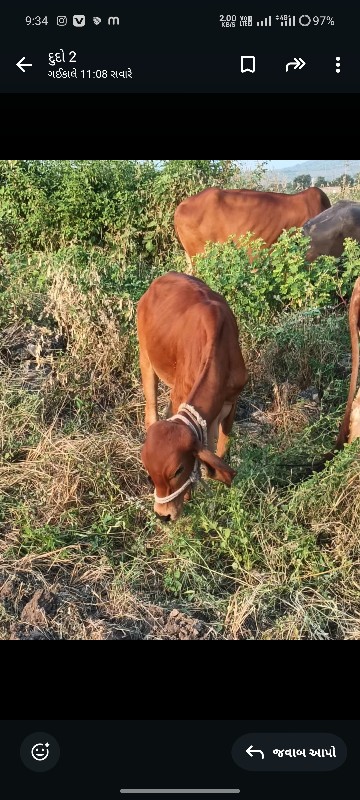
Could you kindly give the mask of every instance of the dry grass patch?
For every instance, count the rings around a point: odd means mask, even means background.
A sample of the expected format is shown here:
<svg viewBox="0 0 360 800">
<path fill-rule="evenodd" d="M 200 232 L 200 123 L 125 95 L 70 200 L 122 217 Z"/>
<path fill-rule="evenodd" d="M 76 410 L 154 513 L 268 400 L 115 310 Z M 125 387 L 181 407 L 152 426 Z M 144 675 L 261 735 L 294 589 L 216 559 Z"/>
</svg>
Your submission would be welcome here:
<svg viewBox="0 0 360 800">
<path fill-rule="evenodd" d="M 121 320 L 128 320 L 134 318 L 135 308 L 130 298 L 109 296 L 102 293 L 99 285 L 100 277 L 94 268 L 86 277 L 90 288 L 85 292 L 80 289 L 75 276 L 70 269 L 64 267 L 53 272 L 52 282 L 43 314 L 44 318 L 49 317 L 55 321 L 61 336 L 67 340 L 67 356 L 57 364 L 56 377 L 61 387 L 66 387 L 79 395 L 107 405 L 119 399 L 119 389 L 123 392 L 128 382 L 124 385 L 124 379 L 130 378 L 128 366 L 131 358 L 130 341 L 121 328 Z"/>
</svg>

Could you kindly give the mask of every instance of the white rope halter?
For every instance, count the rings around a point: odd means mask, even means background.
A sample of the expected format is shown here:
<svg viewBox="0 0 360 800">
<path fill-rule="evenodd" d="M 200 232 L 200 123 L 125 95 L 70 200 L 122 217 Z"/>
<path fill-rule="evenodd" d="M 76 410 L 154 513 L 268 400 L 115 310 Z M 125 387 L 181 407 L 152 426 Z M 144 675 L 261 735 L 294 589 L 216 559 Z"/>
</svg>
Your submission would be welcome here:
<svg viewBox="0 0 360 800">
<path fill-rule="evenodd" d="M 178 412 L 166 421 L 171 421 L 178 419 L 187 424 L 201 444 L 206 448 L 207 446 L 207 423 L 193 407 L 183 402 L 179 407 Z M 192 472 L 186 482 L 178 489 L 171 494 L 164 497 L 159 497 L 154 489 L 154 497 L 156 503 L 163 504 L 170 502 L 182 493 L 189 485 L 197 483 L 200 479 L 200 468 L 198 459 L 196 458 Z M 181 411 L 187 412 L 192 419 L 192 422 L 184 416 Z"/>
</svg>

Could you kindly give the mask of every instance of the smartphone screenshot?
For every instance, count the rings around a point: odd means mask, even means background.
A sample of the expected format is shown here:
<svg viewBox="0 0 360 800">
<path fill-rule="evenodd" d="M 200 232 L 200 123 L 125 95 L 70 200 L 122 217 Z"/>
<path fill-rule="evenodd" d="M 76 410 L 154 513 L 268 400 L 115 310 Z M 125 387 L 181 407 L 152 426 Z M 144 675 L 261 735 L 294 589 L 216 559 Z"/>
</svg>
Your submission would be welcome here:
<svg viewBox="0 0 360 800">
<path fill-rule="evenodd" d="M 307 796 L 311 800 L 323 795 L 332 800 L 352 796 L 355 779 L 357 733 L 358 722 L 345 720 L 95 720 L 3 720 L 0 725 L 0 736 L 3 755 L 2 781 L 11 785 L 14 800 L 26 796 L 32 800 L 52 797 L 56 800 L 66 795 L 71 800 L 76 800 L 80 793 L 92 800 L 96 798 L 143 798 L 149 795 L 156 800 L 172 800 L 173 796 L 183 796 L 189 800 L 195 800 L 199 795 L 206 800 L 231 796 L 259 800 L 265 796 L 282 798 Z"/>
</svg>

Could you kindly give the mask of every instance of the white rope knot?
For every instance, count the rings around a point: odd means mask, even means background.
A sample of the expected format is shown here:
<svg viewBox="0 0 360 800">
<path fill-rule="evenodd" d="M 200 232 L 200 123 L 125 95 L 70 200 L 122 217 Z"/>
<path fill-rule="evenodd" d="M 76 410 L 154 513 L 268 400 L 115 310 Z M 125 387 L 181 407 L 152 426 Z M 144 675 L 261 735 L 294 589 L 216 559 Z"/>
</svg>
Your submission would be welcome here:
<svg viewBox="0 0 360 800">
<path fill-rule="evenodd" d="M 207 448 L 207 423 L 196 410 L 195 408 L 183 402 L 178 408 L 178 412 L 167 420 L 168 422 L 178 419 L 185 423 L 191 429 L 202 446 Z M 178 489 L 171 494 L 164 497 L 159 497 L 154 489 L 154 498 L 156 503 L 163 504 L 170 502 L 181 494 L 187 488 L 192 484 L 196 484 L 201 479 L 200 466 L 199 460 L 196 458 L 192 472 L 186 482 Z M 182 414 L 182 411 L 187 413 L 190 416 L 191 420 Z"/>
<path fill-rule="evenodd" d="M 178 412 L 176 416 L 180 415 L 183 420 L 185 419 L 181 413 L 182 410 L 188 413 L 193 419 L 199 427 L 200 435 L 199 439 L 204 446 L 207 447 L 207 425 L 206 420 L 204 420 L 194 407 L 189 405 L 183 402 L 179 407 Z"/>
</svg>

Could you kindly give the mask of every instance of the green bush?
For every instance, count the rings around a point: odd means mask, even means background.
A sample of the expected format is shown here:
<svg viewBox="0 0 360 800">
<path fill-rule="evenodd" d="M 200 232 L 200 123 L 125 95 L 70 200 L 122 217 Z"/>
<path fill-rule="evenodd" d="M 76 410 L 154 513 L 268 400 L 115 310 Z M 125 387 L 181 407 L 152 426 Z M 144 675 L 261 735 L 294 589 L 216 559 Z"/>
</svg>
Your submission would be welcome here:
<svg viewBox="0 0 360 800">
<path fill-rule="evenodd" d="M 344 379 L 349 351 L 349 333 L 346 315 L 313 308 L 312 312 L 300 312 L 281 315 L 276 325 L 270 326 L 262 343 L 261 361 L 262 371 L 276 377 L 278 382 L 288 381 L 302 388 L 312 385 L 328 388 L 335 380 Z M 344 392 L 348 389 L 344 385 Z M 344 398 L 340 397 L 339 402 Z"/>
<path fill-rule="evenodd" d="M 34 320 L 38 320 L 43 307 L 46 290 L 49 284 L 46 266 L 46 260 L 42 254 L 32 253 L 28 256 L 20 252 L 5 253 L 1 262 L 0 279 L 0 324 L 2 328 L 15 322 Z"/>
<path fill-rule="evenodd" d="M 270 248 L 265 248 L 261 239 L 251 240 L 251 233 L 239 238 L 237 247 L 232 236 L 225 244 L 208 244 L 204 253 L 195 259 L 195 272 L 203 280 L 226 298 L 241 324 L 248 327 L 255 321 L 264 327 L 283 311 L 295 311 L 306 308 L 309 312 L 313 309 L 338 302 L 338 298 L 349 298 L 360 267 L 360 245 L 352 240 L 346 240 L 345 250 L 341 259 L 323 255 L 310 264 L 304 260 L 310 238 L 304 236 L 299 228 L 283 232 L 276 243 Z"/>
<path fill-rule="evenodd" d="M 154 161 L 112 160 L 38 161 L 0 161 L 0 251 L 57 249 L 71 243 L 80 244 L 88 248 L 94 246 L 106 247 L 113 244 L 121 247 L 123 260 L 146 259 L 148 263 L 156 257 L 162 259 L 169 256 L 176 242 L 173 221 L 175 208 L 181 200 L 210 186 L 229 187 L 258 186 L 263 170 L 260 165 L 256 171 L 245 176 L 235 161 Z"/>
</svg>

